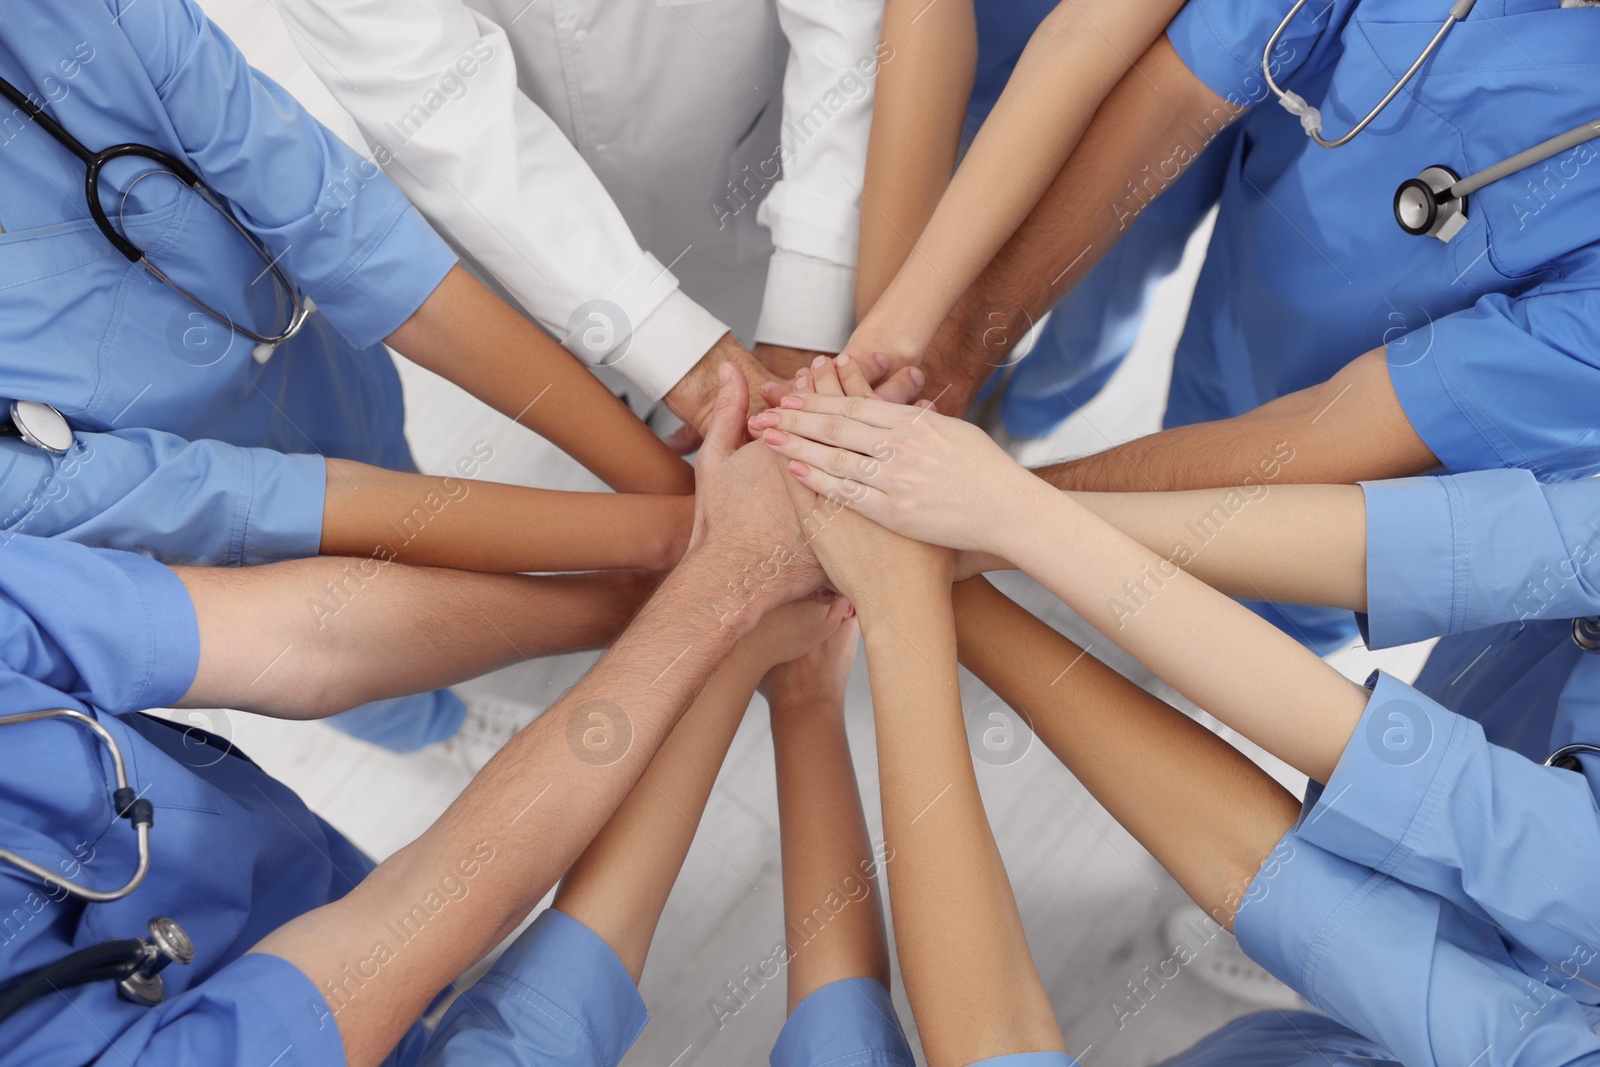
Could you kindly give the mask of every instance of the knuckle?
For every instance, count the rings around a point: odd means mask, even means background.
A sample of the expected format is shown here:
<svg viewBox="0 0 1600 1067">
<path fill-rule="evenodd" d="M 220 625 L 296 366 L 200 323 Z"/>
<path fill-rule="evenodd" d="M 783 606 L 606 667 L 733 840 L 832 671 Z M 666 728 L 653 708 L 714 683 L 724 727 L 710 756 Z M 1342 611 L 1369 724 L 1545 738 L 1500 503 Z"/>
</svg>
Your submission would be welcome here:
<svg viewBox="0 0 1600 1067">
<path fill-rule="evenodd" d="M 837 415 L 826 416 L 820 427 L 822 439 L 831 443 L 839 441 L 844 432 L 844 419 Z"/>
<path fill-rule="evenodd" d="M 847 399 L 842 409 L 844 416 L 849 419 L 859 421 L 864 417 L 866 410 L 866 398 L 858 397 L 852 397 Z"/>
</svg>

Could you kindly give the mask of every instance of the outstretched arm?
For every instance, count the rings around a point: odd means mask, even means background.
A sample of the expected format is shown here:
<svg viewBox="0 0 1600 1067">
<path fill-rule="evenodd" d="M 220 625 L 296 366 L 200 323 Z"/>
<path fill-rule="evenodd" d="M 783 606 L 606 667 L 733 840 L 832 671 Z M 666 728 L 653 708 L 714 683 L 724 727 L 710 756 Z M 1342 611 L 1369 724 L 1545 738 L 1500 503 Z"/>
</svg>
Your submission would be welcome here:
<svg viewBox="0 0 1600 1067">
<path fill-rule="evenodd" d="M 945 191 L 955 167 L 963 123 L 973 85 L 977 59 L 977 31 L 972 0 L 947 0 L 931 6 L 923 0 L 888 0 L 884 7 L 880 69 L 876 86 L 863 191 L 855 302 L 857 320 L 864 319 L 910 255 Z M 855 347 L 856 354 L 870 357 L 874 352 Z"/>
<path fill-rule="evenodd" d="M 329 459 L 320 551 L 327 555 L 388 557 L 401 562 L 493 572 L 541 572 L 630 568 L 666 570 L 676 563 L 686 548 L 693 512 L 692 497 L 665 494 L 568 492 L 524 487 L 449 475 L 435 476 L 393 471 L 347 460 Z"/>
<path fill-rule="evenodd" d="M 174 568 L 193 601 L 200 629 L 200 668 L 180 707 L 232 707 L 280 718 L 317 719 L 369 701 L 433 689 L 537 656 L 604 647 L 620 633 L 658 584 L 659 575 L 625 571 L 591 574 L 539 576 L 477 573 L 383 562 L 320 557 L 244 568 Z"/>
<path fill-rule="evenodd" d="M 615 489 L 627 492 L 692 493 L 693 473 L 573 356 L 457 265 L 413 315 L 385 340 L 404 356 L 450 380 L 502 413 L 555 443 Z"/>
<path fill-rule="evenodd" d="M 845 728 L 844 693 L 857 646 L 858 627 L 852 618 L 809 655 L 774 668 L 761 685 L 770 705 L 780 814 L 785 930 L 789 959 L 787 974 L 788 1010 L 792 1013 L 811 993 L 831 983 L 851 978 L 872 978 L 887 988 L 890 978 L 883 914 L 877 896 L 880 859 L 870 846 Z M 826 904 L 842 891 L 847 903 L 838 911 Z"/>
<path fill-rule="evenodd" d="M 843 512 L 818 539 L 831 576 L 857 604 L 866 641 L 876 721 L 885 844 L 894 857 L 887 870 L 900 966 L 929 1064 L 955 1067 L 991 1057 L 1032 1051 L 1065 1051 L 1064 1042 L 1030 953 L 1009 880 L 991 832 L 971 762 L 957 685 L 955 632 L 949 597 L 950 555 L 878 530 L 851 533 L 860 517 Z"/>
<path fill-rule="evenodd" d="M 808 600 L 789 605 L 768 615 L 733 651 L 706 683 L 706 687 L 663 744 L 647 770 L 614 815 L 565 875 L 552 906 L 582 923 L 610 944 L 637 984 L 661 914 L 690 847 L 722 762 L 762 677 L 778 663 L 806 655 L 817 642 L 839 629 L 848 608 L 842 600 L 826 606 Z"/>
<path fill-rule="evenodd" d="M 255 946 L 296 966 L 319 989 L 329 990 L 385 936 L 385 923 L 427 897 L 465 855 L 488 856 L 474 882 L 474 907 L 443 910 L 380 971 L 376 989 L 342 1003 L 335 1018 L 350 1064 L 360 1067 L 378 1063 L 448 980 L 463 972 L 517 925 L 586 847 L 636 783 L 665 737 L 733 646 L 766 612 L 818 589 L 821 573 L 787 502 L 781 473 L 758 445 L 740 449 L 748 407 L 745 380 L 727 368 L 706 452 L 698 465 L 694 546 L 589 676 L 501 749 L 440 818 L 412 843 L 392 856 L 344 898 L 296 918 Z M 583 758 L 583 734 L 597 715 L 629 739 L 601 760 Z M 771 579 L 731 589 L 730 577 L 753 573 L 775 556 L 786 563 Z"/>
<path fill-rule="evenodd" d="M 1081 459 L 1045 467 L 1035 473 L 1057 488 L 1104 492 L 1181 490 L 1244 485 L 1264 466 L 1289 455 L 1294 461 L 1282 464 L 1282 479 L 1287 482 L 1339 484 L 1416 475 L 1435 469 L 1440 464 L 1410 422 L 1397 397 L 1383 348 L 1357 357 L 1327 381 L 1278 398 L 1236 417 L 1162 431 Z"/>
<path fill-rule="evenodd" d="M 920 359 L 935 331 L 962 294 L 1040 202 L 1110 91 L 1154 42 L 1180 5 L 1179 0 L 1076 0 L 1059 4 L 1037 27 L 1002 94 L 931 216 L 909 217 L 895 247 L 901 263 L 880 298 L 863 309 L 862 322 L 846 349 L 861 358 L 882 351 L 901 363 Z M 941 56 L 933 68 L 951 95 L 972 82 L 948 75 L 948 58 Z M 957 72 L 971 71 L 971 59 L 957 51 Z M 925 22 L 935 16 L 926 12 L 916 17 Z M 964 18 L 972 21 L 969 3 Z"/>
<path fill-rule="evenodd" d="M 1012 707 L 1025 715 L 1035 733 L 1126 829 L 1159 860 L 1191 897 L 1219 923 L 1230 927 L 1250 882 L 1297 817 L 1300 803 L 1251 761 L 1206 728 L 1152 696 L 1083 651 L 1010 600 L 981 577 L 957 584 L 954 595 L 960 661 Z"/>
<path fill-rule="evenodd" d="M 894 530 L 953 547 L 1000 557 L 1027 571 L 1091 623 L 1199 705 L 1312 778 L 1326 782 L 1361 717 L 1368 694 L 1283 633 L 1015 464 L 976 427 L 925 409 L 902 407 L 866 398 L 798 394 L 783 400 L 784 412 L 812 417 L 788 422 L 802 437 L 777 429 L 764 430 L 770 446 L 791 458 L 793 471 L 814 491 L 827 494 Z M 937 507 L 930 507 L 927 487 L 937 482 L 947 490 Z M 831 436 L 838 445 L 816 443 Z"/>
</svg>

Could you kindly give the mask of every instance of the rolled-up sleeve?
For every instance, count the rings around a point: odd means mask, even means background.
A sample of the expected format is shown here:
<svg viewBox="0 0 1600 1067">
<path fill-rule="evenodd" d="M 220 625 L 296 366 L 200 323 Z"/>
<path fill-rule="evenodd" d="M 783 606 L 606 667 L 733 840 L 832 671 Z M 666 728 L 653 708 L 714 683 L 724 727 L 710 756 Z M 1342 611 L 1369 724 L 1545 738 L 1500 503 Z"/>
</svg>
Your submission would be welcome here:
<svg viewBox="0 0 1600 1067">
<path fill-rule="evenodd" d="M 1525 974 L 1507 958 L 1496 937 L 1473 939 L 1443 899 L 1300 840 L 1292 830 L 1274 853 L 1278 860 L 1256 877 L 1235 920 L 1235 933 L 1247 954 L 1334 1019 L 1382 1045 L 1408 1067 L 1554 1067 L 1600 1064 L 1600 1042 L 1576 1000 Z"/>
<path fill-rule="evenodd" d="M 191 687 L 199 664 L 199 630 L 192 602 L 180 579 L 166 567 L 141 556 L 34 537 L 15 537 L 0 545 L 0 649 L 11 675 L 39 682 L 86 705 L 117 713 L 171 705 Z"/>
<path fill-rule="evenodd" d="M 286 91 L 250 67 L 233 43 L 189 0 L 157 4 L 106 0 L 107 6 L 141 56 L 167 112 L 175 141 L 209 187 L 228 201 L 236 215 L 315 302 L 323 314 L 352 345 L 365 348 L 389 335 L 418 309 L 455 263 L 455 256 L 374 162 L 358 155 L 306 112 Z"/>
<path fill-rule="evenodd" d="M 551 1067 L 616 1067 L 649 1019 L 630 974 L 607 943 L 581 922 L 550 908 L 525 930 L 488 973 L 459 997 L 442 1019 L 421 1061 L 421 1067 L 452 1067 L 487 1063 L 519 1062 Z"/>
<path fill-rule="evenodd" d="M 1496 926 L 1571 977 L 1600 982 L 1600 949 L 1592 923 L 1592 902 L 1600 898 L 1600 809 L 1584 775 L 1542 765 L 1486 741 L 1481 724 L 1449 711 L 1402 682 L 1380 674 L 1363 717 L 1326 787 L 1312 796 L 1297 831 L 1299 838 L 1331 853 L 1437 895 Z"/>
<path fill-rule="evenodd" d="M 73 450 L 57 457 L 16 441 L 0 441 L 0 544 L 20 535 L 56 537 L 89 545 L 142 553 L 169 564 L 240 565 L 311 556 L 319 553 L 326 484 L 326 464 L 321 456 L 241 447 L 211 440 L 191 441 L 153 429 L 131 429 L 100 433 L 79 433 Z"/>
<path fill-rule="evenodd" d="M 1460 633 L 1508 622 L 1600 614 L 1600 480 L 1592 478 L 1546 485 L 1525 469 L 1506 469 L 1363 484 L 1367 518 L 1368 643 L 1372 648 L 1390 647 L 1431 637 Z"/>
<path fill-rule="evenodd" d="M 1397 397 L 1414 429 L 1444 466 L 1456 472 L 1506 467 L 1527 468 L 1545 480 L 1600 471 L 1600 433 L 1593 416 L 1600 397 L 1600 290 L 1573 289 L 1516 297 L 1495 293 L 1480 298 L 1473 306 L 1431 322 L 1393 342 L 1405 355 L 1390 359 L 1389 374 Z"/>
</svg>

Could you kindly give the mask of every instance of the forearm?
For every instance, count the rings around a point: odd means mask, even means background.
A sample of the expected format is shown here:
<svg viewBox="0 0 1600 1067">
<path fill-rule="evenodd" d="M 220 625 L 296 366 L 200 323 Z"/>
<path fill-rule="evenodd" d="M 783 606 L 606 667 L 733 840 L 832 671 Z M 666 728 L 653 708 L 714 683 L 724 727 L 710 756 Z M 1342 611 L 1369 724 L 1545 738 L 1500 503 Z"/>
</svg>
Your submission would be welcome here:
<svg viewBox="0 0 1600 1067">
<path fill-rule="evenodd" d="M 1092 515 L 1068 496 L 1022 480 L 1016 518 L 997 523 L 995 551 L 1033 576 L 1104 634 L 1201 707 L 1315 780 L 1326 782 L 1362 715 L 1367 693 L 1274 626 Z"/>
<path fill-rule="evenodd" d="M 741 645 L 717 671 L 661 747 L 634 789 L 565 875 L 552 906 L 585 924 L 611 946 L 637 983 L 659 920 L 689 849 L 723 760 L 761 677 L 762 665 Z M 596 722 L 590 729 L 604 729 L 610 725 Z"/>
<path fill-rule="evenodd" d="M 1212 732 L 1139 688 L 1036 619 L 980 578 L 958 584 L 954 595 L 960 661 L 1013 708 L 1026 715 L 1034 732 L 1115 818 L 1154 855 L 1196 902 L 1220 923 L 1230 926 L 1250 880 L 1298 815 L 1299 802 L 1258 767 Z"/>
<path fill-rule="evenodd" d="M 1072 499 L 1159 556 L 1225 594 L 1239 598 L 1367 610 L 1365 498 L 1360 487 L 1345 485 L 1272 485 L 1260 478 L 1236 488 L 1164 492 L 1071 493 Z"/>
<path fill-rule="evenodd" d="M 964 118 L 973 83 L 977 57 L 976 27 L 972 0 L 947 0 L 930 6 L 923 0 L 889 0 L 884 9 L 882 40 L 893 59 L 882 64 L 877 83 L 864 184 L 856 286 L 857 319 L 864 317 L 907 259 L 946 188 L 955 165 Z"/>
<path fill-rule="evenodd" d="M 386 340 L 404 356 L 452 381 L 497 410 L 550 440 L 618 491 L 686 494 L 693 491 L 693 472 L 583 366 L 552 339 L 458 267 L 451 271 L 415 314 Z"/>
<path fill-rule="evenodd" d="M 1435 469 L 1437 461 L 1411 425 L 1393 390 L 1382 349 L 1355 359 L 1326 382 L 1279 398 L 1239 416 L 1160 432 L 1076 461 L 1040 469 L 1037 474 L 1058 488 L 1096 492 L 1165 491 L 1245 485 L 1266 480 L 1311 484 L 1342 484 L 1414 475 Z"/>
<path fill-rule="evenodd" d="M 780 819 L 785 931 L 790 957 L 787 975 L 788 1009 L 791 1013 L 810 993 L 834 981 L 855 977 L 872 977 L 887 986 L 890 979 L 887 943 L 878 892 L 877 863 L 871 848 L 854 771 L 841 705 L 819 706 L 801 696 L 773 692 L 770 702 Z M 824 904 L 842 891 L 850 903 L 836 914 Z M 819 928 L 818 909 L 825 920 Z"/>
<path fill-rule="evenodd" d="M 1033 34 L 992 113 L 985 122 L 917 243 L 918 254 L 905 260 L 882 298 L 866 317 L 869 335 L 905 339 L 904 351 L 922 351 L 958 299 L 1038 203 L 1084 133 L 1099 106 L 1130 66 L 1131 58 L 1145 53 L 1178 6 L 1174 0 L 1132 5 L 1112 0 L 1085 0 L 1056 7 Z"/>
<path fill-rule="evenodd" d="M 876 719 L 885 844 L 895 854 L 887 872 L 901 972 L 930 1065 L 964 1065 L 989 1057 L 1029 1051 L 1065 1050 L 1050 1004 L 1033 965 L 1012 891 L 983 809 L 963 724 L 957 680 L 955 633 L 947 591 L 908 576 L 898 591 L 882 593 L 862 614 Z"/>
<path fill-rule="evenodd" d="M 676 721 L 743 631 L 723 625 L 706 592 L 719 584 L 726 563 L 691 555 L 672 575 L 602 661 L 559 702 L 512 739 L 422 836 L 386 861 L 346 897 L 285 924 L 255 947 L 293 962 L 320 988 L 329 988 L 387 937 L 387 923 L 427 898 L 464 855 L 490 853 L 472 884 L 472 907 L 443 907 L 336 1015 L 350 1065 L 375 1065 L 447 982 L 473 964 L 521 921 L 600 829 L 634 785 Z M 581 747 L 582 732 L 596 714 L 612 725 L 615 739 L 598 755 Z"/>
<path fill-rule="evenodd" d="M 587 493 L 546 490 L 449 476 L 439 477 L 393 471 L 347 460 L 329 459 L 321 548 L 326 555 L 375 556 L 407 563 L 504 573 L 632 568 L 665 571 L 678 561 L 686 547 L 693 517 L 693 497 L 670 495 Z"/>
<path fill-rule="evenodd" d="M 924 358 L 931 397 L 949 386 L 951 395 L 939 403 L 942 411 L 960 411 L 994 368 L 1056 301 L 1090 272 L 1153 197 L 1177 179 L 1216 135 L 1242 113 L 1214 94 L 1186 68 L 1164 36 L 1153 44 L 1107 96 L 1073 151 L 1039 201 L 938 328 Z"/>
<path fill-rule="evenodd" d="M 360 561 L 323 557 L 239 569 L 175 568 L 192 598 L 199 624 L 201 653 L 198 674 L 180 706 L 238 708 L 281 718 L 317 719 L 375 699 L 430 690 L 532 657 L 602 647 L 615 638 L 658 583 L 658 576 L 630 572 L 536 577 L 405 566 L 369 558 Z"/>
</svg>

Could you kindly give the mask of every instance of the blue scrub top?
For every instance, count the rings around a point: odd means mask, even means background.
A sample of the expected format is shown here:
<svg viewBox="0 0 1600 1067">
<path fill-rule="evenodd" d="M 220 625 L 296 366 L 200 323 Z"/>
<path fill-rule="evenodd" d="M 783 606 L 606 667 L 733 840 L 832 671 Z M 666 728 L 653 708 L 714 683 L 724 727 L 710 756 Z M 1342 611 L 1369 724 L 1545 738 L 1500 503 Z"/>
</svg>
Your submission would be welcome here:
<svg viewBox="0 0 1600 1067">
<path fill-rule="evenodd" d="M 1600 401 L 1600 147 L 1587 144 L 1472 195 L 1467 226 L 1450 244 L 1404 234 L 1394 220 L 1391 201 L 1399 184 L 1440 163 L 1465 176 L 1496 163 L 1600 114 L 1600 9 L 1559 7 L 1558 0 L 1482 0 L 1384 114 L 1344 148 L 1318 148 L 1266 90 L 1261 73 L 1262 50 L 1293 0 L 1189 0 L 1167 34 L 1187 66 L 1218 95 L 1250 110 L 1234 154 L 1214 235 L 1178 352 L 1169 425 L 1232 415 L 1322 381 L 1363 352 L 1386 346 L 1393 385 L 1412 425 L 1449 470 L 1526 467 L 1547 480 L 1600 470 L 1600 444 L 1593 417 Z M 1280 82 L 1322 109 L 1326 135 L 1341 136 L 1387 92 L 1435 33 L 1450 5 L 1439 0 L 1335 0 L 1307 6 L 1291 25 L 1274 56 Z"/>
<path fill-rule="evenodd" d="M 152 1009 L 120 1000 L 105 980 L 39 999 L 0 1026 L 0 1063 L 206 1063 L 343 1064 L 343 1050 L 321 994 L 303 973 L 277 957 L 244 954 L 266 934 L 293 917 L 342 896 L 371 870 L 371 864 L 287 789 L 223 742 L 211 748 L 197 734 L 135 713 L 179 700 L 192 683 L 199 657 L 198 626 L 188 594 L 171 570 L 140 556 L 19 536 L 5 545 L 0 575 L 0 714 L 68 706 L 90 714 L 117 738 L 133 788 L 154 804 L 150 872 L 140 888 L 115 903 L 87 904 L 0 864 L 0 977 L 14 976 L 106 939 L 144 936 L 149 919 L 160 914 L 176 919 L 194 940 L 196 960 L 164 970 L 168 999 Z M 111 764 L 104 746 L 80 724 L 53 720 L 0 727 L 0 837 L 7 847 L 80 883 L 103 888 L 121 884 L 136 867 L 136 835 L 113 813 Z"/>
<path fill-rule="evenodd" d="M 399 378 L 379 342 L 415 312 L 456 259 L 375 164 L 355 154 L 274 83 L 255 71 L 191 0 L 60 0 L 11 6 L 0 26 L 0 74 L 29 94 L 92 151 L 131 140 L 169 152 L 191 165 L 320 308 L 303 332 L 260 366 L 251 357 L 252 343 L 208 318 L 115 251 L 89 220 L 84 198 L 84 165 L 20 111 L 0 114 L 0 377 L 0 395 L 55 404 L 79 432 L 77 452 L 56 459 L 14 440 L 0 442 L 0 529 L 136 548 L 171 562 L 237 563 L 314 554 L 320 542 L 325 455 L 409 469 Z M 233 319 L 268 334 L 282 327 L 288 308 L 275 294 L 261 257 L 193 192 L 159 175 L 130 184 L 149 165 L 121 160 L 106 169 L 101 201 L 155 264 Z"/>
<path fill-rule="evenodd" d="M 1550 751 L 1575 741 L 1600 741 L 1600 656 L 1580 651 L 1570 638 L 1572 617 L 1600 613 L 1600 481 L 1591 478 L 1543 486 L 1525 469 L 1367 483 L 1369 644 L 1378 648 L 1443 635 L 1415 688 L 1380 675 L 1362 719 L 1328 783 L 1311 787 L 1301 819 L 1251 884 L 1235 930 L 1249 954 L 1324 1010 L 1404 1063 L 1600 1063 L 1600 936 L 1592 918 L 1600 887 L 1600 758 L 1583 756 L 1580 772 L 1542 766 Z M 1266 1062 L 1242 1054 L 1271 1036 L 1239 1033 L 1220 1046 L 1240 1053 L 1231 1063 Z M 1348 1034 L 1340 1030 L 1314 1048 L 1340 1049 Z"/>
</svg>

